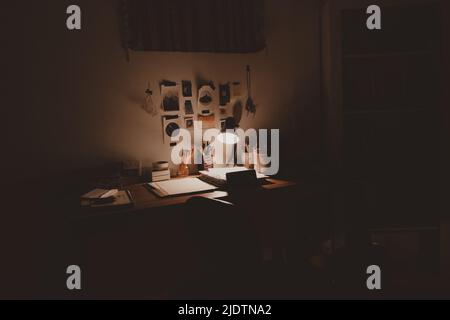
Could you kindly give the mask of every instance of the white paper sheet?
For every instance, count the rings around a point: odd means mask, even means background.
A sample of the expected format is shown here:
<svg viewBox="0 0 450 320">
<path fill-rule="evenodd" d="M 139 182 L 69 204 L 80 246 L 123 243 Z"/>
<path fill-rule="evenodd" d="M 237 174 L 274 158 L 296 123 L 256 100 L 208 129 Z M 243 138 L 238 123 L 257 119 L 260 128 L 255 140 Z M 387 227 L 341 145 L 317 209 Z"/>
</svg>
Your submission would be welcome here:
<svg viewBox="0 0 450 320">
<path fill-rule="evenodd" d="M 216 190 L 217 188 L 200 180 L 197 178 L 186 178 L 184 179 L 178 179 L 167 181 L 152 183 L 150 183 L 150 186 L 158 191 L 158 195 L 165 196 L 173 196 L 185 194 L 197 193 L 211 191 Z"/>
</svg>

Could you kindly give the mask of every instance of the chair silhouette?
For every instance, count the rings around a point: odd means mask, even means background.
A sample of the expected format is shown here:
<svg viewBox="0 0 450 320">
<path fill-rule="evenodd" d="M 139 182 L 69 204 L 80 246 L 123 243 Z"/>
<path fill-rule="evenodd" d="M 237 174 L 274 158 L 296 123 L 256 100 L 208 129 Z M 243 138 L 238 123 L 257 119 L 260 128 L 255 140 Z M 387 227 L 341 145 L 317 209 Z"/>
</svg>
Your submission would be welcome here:
<svg viewBox="0 0 450 320">
<path fill-rule="evenodd" d="M 188 201 L 185 207 L 185 220 L 194 255 L 198 266 L 198 270 L 191 280 L 192 285 L 188 285 L 187 298 L 210 298 L 224 298 L 249 297 L 255 289 L 254 284 L 262 263 L 260 250 L 255 231 L 248 217 L 236 206 L 220 201 L 197 197 Z"/>
</svg>

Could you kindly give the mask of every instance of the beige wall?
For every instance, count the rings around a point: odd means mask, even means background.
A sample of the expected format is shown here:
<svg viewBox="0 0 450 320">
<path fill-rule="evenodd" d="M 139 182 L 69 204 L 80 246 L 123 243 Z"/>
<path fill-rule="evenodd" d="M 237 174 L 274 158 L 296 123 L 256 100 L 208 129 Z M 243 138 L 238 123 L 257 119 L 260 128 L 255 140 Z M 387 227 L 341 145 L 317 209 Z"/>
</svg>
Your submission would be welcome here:
<svg viewBox="0 0 450 320">
<path fill-rule="evenodd" d="M 24 1 L 23 5 L 15 5 L 22 20 L 16 28 L 22 28 L 22 35 L 14 39 L 24 55 L 23 61 L 17 61 L 20 56 L 16 53 L 10 63 L 21 67 L 10 69 L 21 87 L 14 93 L 19 106 L 10 110 L 11 121 L 8 128 L 12 138 L 9 146 L 15 157 L 10 165 L 24 176 L 31 177 L 99 164 L 108 161 L 131 158 L 151 161 L 169 158 L 169 149 L 162 144 L 161 118 L 148 116 L 140 107 L 147 82 L 151 82 L 154 91 L 159 92 L 157 85 L 162 79 L 195 81 L 198 76 L 218 82 L 237 81 L 246 82 L 245 65 L 250 64 L 254 73 L 253 90 L 259 109 L 256 118 L 243 116 L 243 127 L 268 128 L 280 128 L 284 150 L 294 150 L 295 154 L 284 155 L 281 165 L 312 158 L 320 149 L 320 103 L 319 6 L 316 0 L 267 0 L 268 32 L 268 49 L 264 52 L 246 55 L 167 53 L 131 53 L 131 61 L 127 62 L 120 44 L 116 0 L 77 0 L 83 11 L 83 31 L 69 33 L 65 28 L 65 8 L 74 1 L 42 1 Z"/>
</svg>

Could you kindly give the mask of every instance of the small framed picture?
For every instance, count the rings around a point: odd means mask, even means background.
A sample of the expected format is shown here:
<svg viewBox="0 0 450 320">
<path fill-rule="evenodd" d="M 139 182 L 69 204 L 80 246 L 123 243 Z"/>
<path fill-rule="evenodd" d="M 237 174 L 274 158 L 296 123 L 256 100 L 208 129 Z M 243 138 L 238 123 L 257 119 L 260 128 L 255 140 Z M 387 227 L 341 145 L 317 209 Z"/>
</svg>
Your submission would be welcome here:
<svg viewBox="0 0 450 320">
<path fill-rule="evenodd" d="M 185 114 L 188 115 L 193 115 L 194 113 L 194 111 L 192 101 L 188 100 L 186 100 L 185 103 Z"/>
<path fill-rule="evenodd" d="M 214 113 L 213 113 L 209 115 L 198 115 L 198 121 L 203 123 L 202 124 L 204 129 L 215 129 L 217 126 L 217 122 Z"/>
<path fill-rule="evenodd" d="M 192 82 L 190 81 L 182 81 L 182 91 L 183 97 L 187 97 L 188 98 L 192 97 Z"/>
<path fill-rule="evenodd" d="M 226 131 L 226 119 L 222 119 L 221 121 L 220 119 L 220 123 L 221 131 L 224 132 Z"/>
<path fill-rule="evenodd" d="M 166 86 L 168 85 L 163 85 L 161 88 L 162 98 L 163 96 L 162 104 L 162 108 L 164 112 L 178 112 L 180 109 L 180 104 L 179 91 L 180 89 L 178 85 Z"/>
<path fill-rule="evenodd" d="M 220 90 L 220 106 L 223 107 L 230 103 L 231 95 L 230 85 L 228 84 L 224 84 L 226 85 L 221 85 L 219 86 Z"/>
<path fill-rule="evenodd" d="M 192 117 L 186 117 L 185 120 L 185 128 L 189 130 L 194 129 L 194 118 Z"/>
</svg>

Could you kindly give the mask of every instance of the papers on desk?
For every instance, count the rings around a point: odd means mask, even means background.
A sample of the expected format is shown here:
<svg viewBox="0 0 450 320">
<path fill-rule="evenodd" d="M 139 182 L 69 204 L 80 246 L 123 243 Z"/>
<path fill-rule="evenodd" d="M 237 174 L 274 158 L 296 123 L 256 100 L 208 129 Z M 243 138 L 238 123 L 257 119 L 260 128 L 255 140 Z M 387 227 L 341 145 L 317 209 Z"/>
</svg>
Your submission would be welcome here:
<svg viewBox="0 0 450 320">
<path fill-rule="evenodd" d="M 119 191 L 120 190 L 115 189 L 111 190 L 99 189 L 95 189 L 90 192 L 82 196 L 81 198 L 85 200 L 95 200 L 106 199 L 114 197 Z"/>
<path fill-rule="evenodd" d="M 160 197 L 178 196 L 179 195 L 199 193 L 213 191 L 217 189 L 215 186 L 209 184 L 202 181 L 197 178 L 186 178 L 182 179 L 176 179 L 168 181 L 158 182 L 148 184 L 152 191 Z"/>
<path fill-rule="evenodd" d="M 120 191 L 116 189 L 110 190 L 99 189 L 95 189 L 81 197 L 81 206 L 85 208 L 98 209 L 103 209 L 116 208 L 130 206 L 134 205 L 133 199 L 131 195 L 128 191 Z"/>
</svg>

